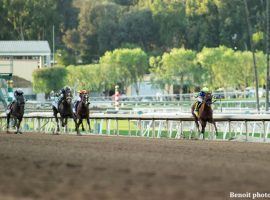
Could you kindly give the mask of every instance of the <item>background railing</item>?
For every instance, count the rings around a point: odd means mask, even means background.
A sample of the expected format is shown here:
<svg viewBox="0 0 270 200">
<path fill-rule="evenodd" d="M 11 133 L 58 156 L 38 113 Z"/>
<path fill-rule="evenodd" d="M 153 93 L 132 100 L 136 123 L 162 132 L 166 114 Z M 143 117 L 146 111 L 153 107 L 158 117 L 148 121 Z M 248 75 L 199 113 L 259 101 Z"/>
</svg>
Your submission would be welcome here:
<svg viewBox="0 0 270 200">
<path fill-rule="evenodd" d="M 113 135 L 120 136 L 120 135 L 127 136 L 136 136 L 156 138 L 161 138 L 161 137 L 178 139 L 181 138 L 201 138 L 202 136 L 198 135 L 193 118 L 190 114 L 172 115 L 155 115 L 145 114 L 141 115 L 119 114 L 92 114 L 90 116 L 92 129 L 92 133 L 88 132 L 84 132 L 84 134 Z M 250 141 L 269 142 L 270 117 L 269 115 L 223 115 L 215 115 L 214 118 L 217 124 L 218 130 L 218 136 L 215 135 L 214 130 L 211 124 L 208 124 L 206 131 L 207 139 L 213 139 L 228 140 L 241 137 L 245 141 Z M 55 133 L 56 127 L 55 121 L 51 113 L 30 113 L 25 115 L 21 126 L 23 131 L 28 132 L 36 132 Z M 75 133 L 75 128 L 74 123 L 70 120 L 66 129 L 62 130 L 63 132 L 73 134 Z M 0 116 L 0 131 L 5 131 L 6 123 L 6 116 Z"/>
</svg>

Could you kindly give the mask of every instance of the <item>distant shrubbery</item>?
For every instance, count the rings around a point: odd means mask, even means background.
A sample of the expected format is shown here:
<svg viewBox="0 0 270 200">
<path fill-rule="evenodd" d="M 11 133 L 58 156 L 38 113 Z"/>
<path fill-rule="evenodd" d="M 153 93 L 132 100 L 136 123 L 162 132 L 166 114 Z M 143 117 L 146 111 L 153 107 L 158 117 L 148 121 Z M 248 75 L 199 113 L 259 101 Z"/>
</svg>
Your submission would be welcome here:
<svg viewBox="0 0 270 200">
<path fill-rule="evenodd" d="M 70 85 L 74 88 L 84 88 L 88 90 L 100 92 L 106 92 L 113 89 L 116 84 L 120 85 L 123 92 L 130 84 L 134 84 L 138 89 L 143 76 L 150 71 L 152 83 L 159 88 L 165 89 L 173 85 L 179 87 L 179 93 L 182 93 L 186 87 L 192 92 L 201 86 L 206 85 L 213 89 L 221 87 L 232 87 L 240 89 L 254 85 L 254 79 L 252 63 L 252 54 L 248 51 L 233 51 L 232 49 L 222 46 L 215 48 L 204 48 L 201 52 L 197 52 L 181 48 L 179 49 L 173 49 L 169 52 L 157 57 L 152 57 L 148 58 L 147 54 L 139 48 L 133 49 L 117 49 L 113 51 L 106 52 L 100 59 L 98 64 L 82 65 L 77 66 L 71 65 L 65 68 L 61 67 L 47 68 L 36 70 L 33 75 L 34 79 L 34 90 L 40 92 L 48 92 L 59 89 L 66 84 Z M 257 60 L 260 86 L 265 85 L 265 80 L 266 60 L 265 55 L 261 52 L 257 52 L 256 55 Z"/>
</svg>

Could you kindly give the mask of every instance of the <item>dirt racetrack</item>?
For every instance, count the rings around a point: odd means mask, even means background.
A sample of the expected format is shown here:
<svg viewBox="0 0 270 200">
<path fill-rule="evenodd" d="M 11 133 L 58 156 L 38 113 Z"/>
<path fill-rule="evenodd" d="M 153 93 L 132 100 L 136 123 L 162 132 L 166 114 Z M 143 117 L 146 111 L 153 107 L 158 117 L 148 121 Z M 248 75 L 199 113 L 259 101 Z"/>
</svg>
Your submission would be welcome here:
<svg viewBox="0 0 270 200">
<path fill-rule="evenodd" d="M 0 133 L 0 200 L 27 200 L 37 199 L 52 200 L 67 199 L 78 200 L 82 199 L 115 200 L 165 200 L 192 199 L 196 200 L 207 199 L 229 199 L 229 192 L 270 192 L 270 144 L 229 142 L 203 141 L 156 139 L 120 137 L 82 136 L 62 135 L 56 136 L 45 134 L 33 134 L 27 133 L 20 135 Z"/>
</svg>

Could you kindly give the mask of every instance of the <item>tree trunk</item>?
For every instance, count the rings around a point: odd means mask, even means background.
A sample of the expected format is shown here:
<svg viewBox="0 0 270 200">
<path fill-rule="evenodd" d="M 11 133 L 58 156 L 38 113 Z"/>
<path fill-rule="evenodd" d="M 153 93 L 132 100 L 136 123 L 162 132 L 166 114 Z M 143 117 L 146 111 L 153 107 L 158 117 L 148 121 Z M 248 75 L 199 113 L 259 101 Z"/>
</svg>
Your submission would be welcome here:
<svg viewBox="0 0 270 200">
<path fill-rule="evenodd" d="M 249 37 L 251 49 L 253 57 L 254 74 L 255 78 L 256 88 L 256 94 L 257 108 L 258 113 L 260 110 L 259 102 L 258 89 L 258 76 L 257 72 L 256 59 L 254 47 L 252 40 L 252 33 L 250 21 L 249 16 L 249 12 L 248 7 L 247 0 L 244 1 L 245 5 L 246 17 L 248 28 Z"/>
<path fill-rule="evenodd" d="M 269 0 L 266 0 L 266 47 L 267 59 L 267 63 L 266 80 L 266 97 L 265 110 L 268 111 L 269 109 L 269 82 L 270 84 L 269 79 Z"/>
</svg>

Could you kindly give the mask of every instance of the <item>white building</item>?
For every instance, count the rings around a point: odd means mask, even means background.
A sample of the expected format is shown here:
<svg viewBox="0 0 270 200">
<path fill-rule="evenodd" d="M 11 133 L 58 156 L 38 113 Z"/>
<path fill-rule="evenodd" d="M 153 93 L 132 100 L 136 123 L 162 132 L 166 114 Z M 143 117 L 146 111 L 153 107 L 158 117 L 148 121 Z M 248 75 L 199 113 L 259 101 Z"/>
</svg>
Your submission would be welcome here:
<svg viewBox="0 0 270 200">
<path fill-rule="evenodd" d="M 0 41 L 0 75 L 13 75 L 14 87 L 18 87 L 22 88 L 26 96 L 31 97 L 36 95 L 33 93 L 32 84 L 33 80 L 32 75 L 33 71 L 39 68 L 45 67 L 51 65 L 51 52 L 48 41 Z M 37 97 L 42 96 L 42 99 L 44 99 L 44 94 L 38 94 Z"/>
<path fill-rule="evenodd" d="M 0 41 L 0 73 L 11 73 L 15 76 L 17 76 L 26 80 L 32 82 L 32 74 L 35 69 L 40 68 L 46 66 L 50 66 L 50 62 L 51 51 L 49 46 L 48 41 Z"/>
<path fill-rule="evenodd" d="M 173 94 L 173 89 L 172 87 L 168 89 L 168 91 L 154 87 L 150 79 L 150 75 L 148 74 L 149 75 L 144 75 L 142 82 L 140 82 L 139 93 L 140 96 L 154 96 L 158 95 Z M 137 96 L 136 89 L 135 85 L 132 85 L 128 87 L 126 93 L 127 96 Z M 169 90 L 169 94 L 168 92 Z"/>
</svg>

